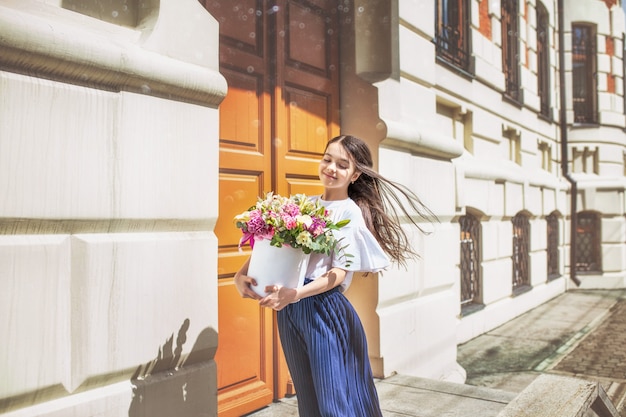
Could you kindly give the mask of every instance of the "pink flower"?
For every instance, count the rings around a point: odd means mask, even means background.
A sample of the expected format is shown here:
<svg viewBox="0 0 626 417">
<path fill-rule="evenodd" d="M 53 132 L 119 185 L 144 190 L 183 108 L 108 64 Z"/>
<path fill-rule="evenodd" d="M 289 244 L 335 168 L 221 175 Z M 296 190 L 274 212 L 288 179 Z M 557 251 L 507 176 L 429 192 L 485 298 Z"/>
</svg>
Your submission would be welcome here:
<svg viewBox="0 0 626 417">
<path fill-rule="evenodd" d="M 313 222 L 311 226 L 308 228 L 309 232 L 313 234 L 314 238 L 324 233 L 324 230 L 326 226 L 326 222 L 325 221 L 321 219 L 316 217 L 317 218 L 313 218 Z"/>
<path fill-rule="evenodd" d="M 275 233 L 275 228 L 270 226 L 268 226 L 256 235 L 262 239 L 266 239 L 271 240 L 273 237 Z"/>
<path fill-rule="evenodd" d="M 264 229 L 266 225 L 262 217 L 260 216 L 252 216 L 252 214 L 250 219 L 247 223 L 247 231 L 250 233 L 255 234 L 260 232 Z"/>
<path fill-rule="evenodd" d="M 239 244 L 240 248 L 247 243 L 253 246 L 254 240 L 269 239 L 275 247 L 285 245 L 301 249 L 307 254 L 312 252 L 329 254 L 335 247 L 337 241 L 332 234 L 332 230 L 336 230 L 346 225 L 350 220 L 343 220 L 337 224 L 331 220 L 329 211 L 323 208 L 319 200 L 314 201 L 303 194 L 297 194 L 287 198 L 276 195 L 271 192 L 267 194 L 265 199 L 258 198 L 257 204 L 244 212 L 234 217 L 236 227 L 241 229 L 243 234 Z M 327 239 L 321 239 L 324 235 Z"/>
<path fill-rule="evenodd" d="M 297 227 L 297 223 L 296 218 L 288 214 L 282 214 L 282 219 L 287 230 L 291 230 Z"/>
<path fill-rule="evenodd" d="M 293 203 L 288 203 L 283 207 L 283 211 L 289 215 L 289 216 L 294 217 L 300 214 L 300 210 L 299 206 Z"/>
</svg>

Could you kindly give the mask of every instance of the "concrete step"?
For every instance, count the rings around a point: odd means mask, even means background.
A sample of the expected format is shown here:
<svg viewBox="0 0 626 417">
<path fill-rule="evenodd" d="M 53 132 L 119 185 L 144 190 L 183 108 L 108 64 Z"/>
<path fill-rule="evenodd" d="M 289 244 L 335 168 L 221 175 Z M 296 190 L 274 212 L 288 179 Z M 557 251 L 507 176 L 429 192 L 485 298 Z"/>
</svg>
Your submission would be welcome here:
<svg viewBox="0 0 626 417">
<path fill-rule="evenodd" d="M 466 417 L 470 416 L 495 417 L 515 398 L 517 394 L 499 390 L 462 384 L 401 375 L 396 375 L 376 382 L 384 417 L 413 416 L 418 417 Z M 297 398 L 293 397 L 280 400 L 263 409 L 248 415 L 256 417 L 291 417 L 298 416 L 297 407 Z"/>
<path fill-rule="evenodd" d="M 393 416 L 445 417 L 468 416 L 495 417 L 515 398 L 517 394 L 499 390 L 456 383 L 398 375 L 376 382 L 384 417 Z"/>
</svg>

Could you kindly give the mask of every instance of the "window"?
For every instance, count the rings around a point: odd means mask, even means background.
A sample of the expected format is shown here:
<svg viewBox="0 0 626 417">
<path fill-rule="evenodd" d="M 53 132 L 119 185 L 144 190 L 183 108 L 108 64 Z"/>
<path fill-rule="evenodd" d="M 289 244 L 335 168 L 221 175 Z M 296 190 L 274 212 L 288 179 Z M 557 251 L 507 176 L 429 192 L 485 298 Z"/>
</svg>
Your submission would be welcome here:
<svg viewBox="0 0 626 417">
<path fill-rule="evenodd" d="M 540 100 L 540 114 L 547 118 L 551 118 L 550 99 L 550 82 L 549 39 L 550 32 L 549 17 L 547 10 L 542 4 L 538 2 L 537 7 L 537 66 L 538 88 L 538 93 Z"/>
<path fill-rule="evenodd" d="M 520 56 L 518 10 L 518 0 L 501 0 L 501 6 L 502 20 L 501 24 L 502 30 L 502 47 L 503 69 L 505 77 L 505 95 L 515 101 L 521 103 L 520 78 Z"/>
<path fill-rule="evenodd" d="M 442 134 L 453 138 L 464 145 L 465 149 L 470 153 L 473 153 L 473 142 L 472 113 L 459 105 L 448 102 L 442 102 L 438 101 L 436 104 L 436 110 L 435 119 L 437 130 Z"/>
<path fill-rule="evenodd" d="M 622 91 L 624 92 L 623 97 L 623 111 L 625 115 L 626 113 L 626 76 L 622 76 Z M 626 34 L 622 34 L 622 45 L 624 49 L 623 53 L 622 51 L 622 56 L 624 56 L 624 52 L 626 52 Z M 622 59 L 622 73 L 626 75 L 626 59 Z"/>
<path fill-rule="evenodd" d="M 538 152 L 541 158 L 541 168 L 546 171 L 552 172 L 552 158 L 551 154 L 552 152 L 551 147 L 548 143 L 544 142 L 539 142 L 538 147 Z"/>
<path fill-rule="evenodd" d="M 529 257 L 530 235 L 530 226 L 528 217 L 522 213 L 518 213 L 512 220 L 513 232 L 512 247 L 513 251 L 512 258 L 513 269 L 512 280 L 513 293 L 515 294 L 523 292 L 530 288 L 529 271 Z"/>
<path fill-rule="evenodd" d="M 560 276 L 559 257 L 559 219 L 556 213 L 552 213 L 546 217 L 547 229 L 547 270 L 548 280 L 556 278 Z"/>
<path fill-rule="evenodd" d="M 597 92 L 595 76 L 596 70 L 596 35 L 595 30 L 591 25 L 579 24 L 574 24 L 572 28 L 572 67 L 574 122 L 584 124 L 594 124 L 598 122 L 597 113 Z"/>
<path fill-rule="evenodd" d="M 437 57 L 454 66 L 465 71 L 470 71 L 470 42 L 469 19 L 469 0 L 437 0 L 436 19 L 437 24 L 436 33 L 436 45 Z"/>
<path fill-rule="evenodd" d="M 517 164 L 521 164 L 521 132 L 514 127 L 510 126 L 503 126 L 503 137 L 508 140 L 509 150 L 509 159 Z"/>
<path fill-rule="evenodd" d="M 480 267 L 481 258 L 480 255 L 480 222 L 474 215 L 468 214 L 459 218 L 460 228 L 460 263 L 461 283 L 460 283 L 462 315 L 466 315 L 482 307 L 481 298 Z"/>
<path fill-rule="evenodd" d="M 602 271 L 601 254 L 601 224 L 599 214 L 590 212 L 582 212 L 577 214 L 576 243 L 576 272 L 600 273 Z"/>
<path fill-rule="evenodd" d="M 586 147 L 582 148 L 578 147 L 575 147 L 572 149 L 573 171 L 575 173 L 599 174 L 599 167 L 598 148 L 592 148 Z"/>
<path fill-rule="evenodd" d="M 509 156 L 510 160 L 516 162 L 517 164 L 521 164 L 521 143 L 520 136 L 514 135 L 509 138 Z"/>
</svg>

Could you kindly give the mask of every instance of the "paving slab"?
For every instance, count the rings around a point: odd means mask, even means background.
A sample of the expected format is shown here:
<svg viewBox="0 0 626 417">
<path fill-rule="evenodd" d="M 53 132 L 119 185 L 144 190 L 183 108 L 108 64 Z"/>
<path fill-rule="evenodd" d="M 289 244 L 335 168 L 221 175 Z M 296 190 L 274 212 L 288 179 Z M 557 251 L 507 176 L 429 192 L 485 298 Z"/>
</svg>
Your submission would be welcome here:
<svg viewBox="0 0 626 417">
<path fill-rule="evenodd" d="M 458 361 L 465 369 L 468 375 L 466 383 L 520 393 L 534 382 L 541 374 L 546 373 L 578 378 L 588 381 L 599 382 L 622 416 L 626 417 L 626 290 L 575 290 L 565 293 L 527 313 L 458 347 Z"/>
<path fill-rule="evenodd" d="M 494 417 L 517 395 L 499 390 L 474 387 L 468 385 L 397 375 L 378 382 L 377 386 L 384 417 L 399 416 L 442 417 L 442 416 L 453 417 L 469 416 Z"/>
<path fill-rule="evenodd" d="M 609 316 L 591 333 L 581 340 L 575 348 L 554 367 L 553 369 L 583 375 L 590 375 L 626 381 L 626 300 L 621 300 L 613 306 Z"/>
<path fill-rule="evenodd" d="M 516 372 L 491 373 L 480 375 L 476 375 L 466 381 L 466 384 L 470 384 L 475 386 L 492 388 L 513 393 L 520 393 L 540 376 L 541 372 L 527 371 L 520 371 Z"/>
<path fill-rule="evenodd" d="M 458 350 L 457 361 L 466 371 L 469 385 L 474 377 L 489 374 L 497 374 L 509 372 L 532 371 L 545 357 L 553 353 L 562 343 L 566 341 L 568 337 L 556 338 L 548 341 L 523 337 L 523 338 L 504 337 L 491 334 L 487 334 L 463 344 L 463 348 Z"/>
</svg>

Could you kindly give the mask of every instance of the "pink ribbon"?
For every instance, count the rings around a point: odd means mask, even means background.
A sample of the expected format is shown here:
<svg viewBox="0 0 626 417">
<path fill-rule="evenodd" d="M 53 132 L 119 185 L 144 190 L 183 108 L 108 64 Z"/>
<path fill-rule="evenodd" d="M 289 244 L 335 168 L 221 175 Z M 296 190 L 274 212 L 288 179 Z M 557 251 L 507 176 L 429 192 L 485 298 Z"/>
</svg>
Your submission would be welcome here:
<svg viewBox="0 0 626 417">
<path fill-rule="evenodd" d="M 249 242 L 251 249 L 253 249 L 255 240 L 253 234 L 248 232 L 243 232 L 243 235 L 241 239 L 239 244 L 239 248 L 240 248 Z"/>
</svg>

